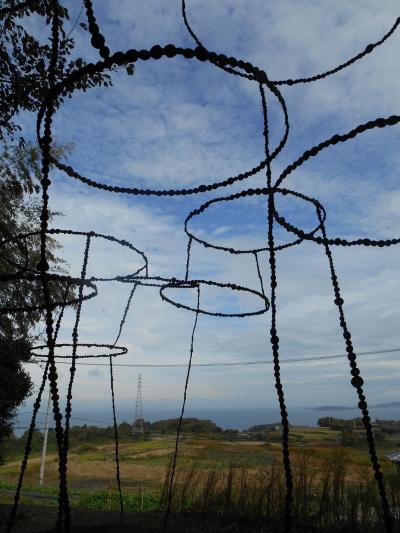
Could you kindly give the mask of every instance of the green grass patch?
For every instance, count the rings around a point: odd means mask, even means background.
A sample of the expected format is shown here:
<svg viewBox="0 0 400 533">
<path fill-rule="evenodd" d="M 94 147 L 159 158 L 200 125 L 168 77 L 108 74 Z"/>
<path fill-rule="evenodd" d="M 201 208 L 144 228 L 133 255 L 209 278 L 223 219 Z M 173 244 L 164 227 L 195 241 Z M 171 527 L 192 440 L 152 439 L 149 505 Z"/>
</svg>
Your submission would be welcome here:
<svg viewBox="0 0 400 533">
<path fill-rule="evenodd" d="M 74 503 L 75 507 L 99 510 L 118 510 L 120 506 L 119 496 L 115 491 L 105 490 L 101 490 L 82 493 L 79 498 Z M 158 509 L 160 504 L 160 495 L 153 493 L 128 493 L 124 492 L 122 496 L 124 508 L 127 511 L 145 511 Z"/>
</svg>

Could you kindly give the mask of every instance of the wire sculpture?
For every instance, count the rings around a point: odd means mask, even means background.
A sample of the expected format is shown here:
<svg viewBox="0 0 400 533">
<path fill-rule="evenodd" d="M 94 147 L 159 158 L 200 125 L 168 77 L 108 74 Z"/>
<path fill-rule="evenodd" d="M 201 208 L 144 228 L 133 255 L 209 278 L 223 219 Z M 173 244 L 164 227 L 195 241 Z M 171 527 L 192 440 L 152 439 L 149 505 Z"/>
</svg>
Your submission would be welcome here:
<svg viewBox="0 0 400 533">
<path fill-rule="evenodd" d="M 37 138 L 42 154 L 42 207 L 40 231 L 15 236 L 1 241 L 0 248 L 9 245 L 25 246 L 25 265 L 11 265 L 11 272 L 1 275 L 0 284 L 16 283 L 21 280 L 42 285 L 43 300 L 30 307 L 14 307 L 8 304 L 0 308 L 0 313 L 7 314 L 44 310 L 47 342 L 32 348 L 32 356 L 46 360 L 46 364 L 34 407 L 7 532 L 11 532 L 18 508 L 22 484 L 31 448 L 32 438 L 45 384 L 48 379 L 52 398 L 59 463 L 59 501 L 56 530 L 69 532 L 71 523 L 67 478 L 69 437 L 76 361 L 81 358 L 108 358 L 115 444 L 116 473 L 122 519 L 123 504 L 119 460 L 118 433 L 114 391 L 113 358 L 127 353 L 127 348 L 117 345 L 137 288 L 158 288 L 161 299 L 172 305 L 195 313 L 183 398 L 173 456 L 172 468 L 167 491 L 167 502 L 163 525 L 167 527 L 171 509 L 173 484 L 194 351 L 195 332 L 200 314 L 219 317 L 246 317 L 271 312 L 269 334 L 273 359 L 275 382 L 282 423 L 282 453 L 286 484 L 284 531 L 289 532 L 292 525 L 293 484 L 289 448 L 289 420 L 281 377 L 276 297 L 278 286 L 277 253 L 308 240 L 322 246 L 327 259 L 334 296 L 350 368 L 351 384 L 356 392 L 366 434 L 370 458 L 380 496 L 383 520 L 386 532 L 392 531 L 393 523 L 380 465 L 378 460 L 366 398 L 349 327 L 346 321 L 343 300 L 331 250 L 332 246 L 373 246 L 384 247 L 400 244 L 400 238 L 378 240 L 363 238 L 350 240 L 328 237 L 326 229 L 326 211 L 319 201 L 300 192 L 282 188 L 282 183 L 292 172 L 327 148 L 348 141 L 369 130 L 397 125 L 400 121 L 399 115 L 375 119 L 356 126 L 347 133 L 337 134 L 308 149 L 295 161 L 288 165 L 274 181 L 270 164 L 285 147 L 289 132 L 289 114 L 279 86 L 315 82 L 341 71 L 370 54 L 394 33 L 400 25 L 400 16 L 382 38 L 334 68 L 303 78 L 271 81 L 265 71 L 248 62 L 211 51 L 200 40 L 188 20 L 186 2 L 182 0 L 182 16 L 186 29 L 196 44 L 196 48 L 183 48 L 170 44 L 165 46 L 155 45 L 149 50 L 134 50 L 111 52 L 96 20 L 91 0 L 83 0 L 92 44 L 102 60 L 87 64 L 61 79 L 56 79 L 55 73 L 59 49 L 59 29 L 58 0 L 50 0 L 53 12 L 51 24 L 51 55 L 48 90 L 37 116 Z M 120 66 L 151 60 L 171 59 L 177 56 L 208 63 L 228 73 L 258 84 L 262 114 L 265 158 L 251 169 L 231 177 L 214 179 L 209 183 L 201 183 L 189 188 L 151 189 L 113 185 L 84 176 L 77 170 L 57 160 L 51 153 L 53 119 L 59 108 L 62 96 L 73 96 L 83 78 Z M 265 187 L 253 188 L 209 200 L 189 213 L 183 226 L 188 238 L 185 279 L 149 275 L 146 255 L 126 241 L 93 232 L 49 229 L 50 168 L 52 164 L 69 177 L 92 187 L 110 192 L 138 196 L 183 196 L 203 193 L 237 184 L 264 170 L 266 174 Z M 206 214 L 210 206 L 217 206 L 252 196 L 258 196 L 265 200 L 267 209 L 267 232 L 264 247 L 242 249 L 219 245 L 196 235 L 190 227 L 192 219 Z M 111 344 L 79 342 L 79 326 L 83 302 L 97 296 L 97 283 L 117 281 L 131 286 L 115 342 Z M 254 256 L 260 290 L 237 285 L 190 277 L 190 262 L 193 242 L 234 255 L 249 254 Z M 97 238 L 106 239 L 128 248 L 143 258 L 143 264 L 135 272 L 110 278 L 86 277 L 91 241 Z M 61 234 L 86 237 L 80 278 L 50 273 L 46 236 Z M 222 312 L 201 308 L 201 290 L 204 285 L 254 296 L 262 302 L 252 311 Z M 316 218 L 314 228 L 308 232 L 288 222 L 277 210 L 275 200 L 280 195 L 300 199 L 315 208 Z M 279 103 L 284 121 L 284 131 L 276 147 L 272 149 L 270 143 L 267 90 Z M 56 359 L 69 358 L 71 362 L 64 421 L 61 412 Z M 67 306 L 75 306 L 75 320 L 71 343 L 57 342 L 64 312 Z M 27 241 L 32 236 L 40 237 L 40 261 L 35 269 L 29 268 Z M 194 308 L 172 298 L 171 292 L 188 289 L 197 291 L 197 302 Z M 0 20 L 34 5 L 36 1 L 31 0 L 0 10 Z M 268 252 L 270 273 L 268 291 L 264 285 L 260 264 L 260 252 Z M 51 301 L 51 283 L 66 284 L 63 301 Z M 286 230 L 293 240 L 282 244 L 275 244 L 276 224 Z M 16 76 L 15 108 L 10 111 L 10 117 L 17 110 L 19 89 Z M 70 297 L 71 286 L 78 290 L 78 296 Z M 61 307 L 55 327 L 53 313 Z M 69 355 L 61 355 L 60 348 L 69 348 Z M 91 289 L 87 295 L 84 289 Z"/>
</svg>

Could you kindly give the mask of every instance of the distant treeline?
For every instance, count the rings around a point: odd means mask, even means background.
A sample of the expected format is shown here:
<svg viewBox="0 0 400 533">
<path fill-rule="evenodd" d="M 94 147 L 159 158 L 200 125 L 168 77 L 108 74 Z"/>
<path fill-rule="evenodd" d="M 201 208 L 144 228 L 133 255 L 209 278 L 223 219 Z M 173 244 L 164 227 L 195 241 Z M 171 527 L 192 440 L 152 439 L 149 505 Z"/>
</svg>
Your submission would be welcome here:
<svg viewBox="0 0 400 533">
<path fill-rule="evenodd" d="M 362 418 L 347 419 L 343 419 L 331 417 L 323 417 L 318 419 L 318 425 L 321 427 L 329 427 L 333 429 L 340 430 L 345 430 L 360 429 L 364 428 Z M 400 433 L 400 421 L 396 420 L 382 420 L 376 419 L 373 423 L 374 427 L 384 433 L 391 434 L 395 434 Z"/>
<path fill-rule="evenodd" d="M 109 441 L 114 439 L 114 429 L 111 425 L 107 427 L 91 426 L 85 424 L 81 426 L 73 426 L 70 430 L 69 444 L 71 448 L 79 446 L 83 443 L 99 441 Z M 201 435 L 212 435 L 231 438 L 239 435 L 239 431 L 234 429 L 223 429 L 210 420 L 206 419 L 190 418 L 184 418 L 182 422 L 181 432 L 184 436 L 186 434 Z M 176 434 L 178 428 L 179 418 L 167 419 L 153 422 L 143 421 L 144 436 L 149 436 L 153 434 L 172 435 Z M 2 452 L 6 458 L 21 454 L 24 448 L 28 433 L 27 430 L 21 437 L 17 437 L 13 434 L 3 439 L 1 446 Z M 133 439 L 136 434 L 133 425 L 126 422 L 122 422 L 118 426 L 119 439 Z M 35 431 L 33 436 L 32 451 L 40 451 L 43 443 L 43 432 L 39 431 Z M 56 450 L 56 443 L 54 431 L 49 429 L 48 447 L 49 451 Z"/>
<path fill-rule="evenodd" d="M 247 431 L 249 433 L 257 433 L 261 432 L 262 433 L 266 432 L 277 431 L 281 429 L 281 424 L 282 423 L 279 422 L 272 424 L 264 424 L 254 425 L 248 428 Z"/>
<path fill-rule="evenodd" d="M 181 431 L 185 433 L 223 433 L 226 431 L 230 432 L 236 430 L 224 430 L 209 419 L 185 418 L 182 421 Z M 161 420 L 154 422 L 144 422 L 144 429 L 150 432 L 163 433 L 163 434 L 176 433 L 178 428 L 179 420 L 178 418 L 171 418 L 169 419 Z"/>
</svg>

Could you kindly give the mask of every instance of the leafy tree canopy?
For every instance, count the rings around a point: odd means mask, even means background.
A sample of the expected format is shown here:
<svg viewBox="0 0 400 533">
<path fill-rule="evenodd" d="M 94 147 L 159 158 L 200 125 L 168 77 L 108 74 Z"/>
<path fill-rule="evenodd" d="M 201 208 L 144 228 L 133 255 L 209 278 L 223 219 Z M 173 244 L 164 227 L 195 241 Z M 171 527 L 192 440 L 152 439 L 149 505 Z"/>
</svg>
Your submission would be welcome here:
<svg viewBox="0 0 400 533">
<path fill-rule="evenodd" d="M 30 24 L 29 18 L 40 17 L 41 22 L 49 26 L 51 22 L 52 6 L 51 0 L 41 0 L 28 5 L 10 14 L 5 14 L 2 18 L 0 10 L 0 139 L 7 135 L 13 138 L 20 129 L 15 120 L 20 110 L 37 111 L 48 91 L 49 76 L 49 67 L 51 52 L 50 27 L 48 33 L 48 38 L 44 43 L 39 41 L 33 30 L 34 25 Z M 81 58 L 71 59 L 71 53 L 75 47 L 75 43 L 72 31 L 74 27 L 69 24 L 69 10 L 59 2 L 60 38 L 58 60 L 55 74 L 57 81 L 74 70 L 85 65 L 85 61 Z M 87 76 L 76 87 L 84 90 L 99 85 L 107 86 L 111 84 L 110 75 L 101 73 Z M 0 6 L 4 9 L 16 6 L 16 2 L 12 0 L 4 0 Z M 86 23 L 79 23 L 80 27 L 86 30 Z M 65 32 L 67 25 L 69 32 Z"/>
<path fill-rule="evenodd" d="M 37 264 L 40 258 L 39 235 L 7 242 L 7 239 L 39 230 L 41 207 L 38 194 L 40 174 L 40 151 L 36 145 L 21 142 L 18 146 L 4 144 L 0 157 L 0 242 L 5 243 L 0 246 L 0 440 L 11 431 L 13 417 L 18 406 L 31 392 L 32 384 L 29 374 L 22 365 L 30 359 L 30 349 L 36 338 L 41 336 L 40 332 L 34 337 L 35 329 L 43 317 L 43 308 L 26 312 L 6 313 L 8 307 L 40 307 L 43 302 L 42 288 L 39 280 L 26 279 L 25 274 L 37 272 Z M 58 244 L 54 239 L 48 238 L 48 259 L 53 272 L 67 273 L 65 263 L 57 257 Z M 66 290 L 65 283 L 51 283 L 51 298 L 62 301 Z M 56 150 L 58 156 L 62 156 L 67 149 L 59 147 Z M 23 272 L 22 278 L 9 279 L 10 275 Z"/>
</svg>

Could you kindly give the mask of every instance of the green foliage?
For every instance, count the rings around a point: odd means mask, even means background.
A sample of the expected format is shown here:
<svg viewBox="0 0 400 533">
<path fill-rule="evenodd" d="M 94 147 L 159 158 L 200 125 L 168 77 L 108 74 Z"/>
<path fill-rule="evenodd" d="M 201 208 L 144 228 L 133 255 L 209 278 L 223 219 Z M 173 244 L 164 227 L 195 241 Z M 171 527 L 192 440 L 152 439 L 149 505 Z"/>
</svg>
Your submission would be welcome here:
<svg viewBox="0 0 400 533">
<path fill-rule="evenodd" d="M 181 429 L 183 433 L 205 433 L 203 434 L 212 433 L 221 433 L 224 431 L 211 420 L 204 420 L 196 418 L 183 418 Z M 176 433 L 179 421 L 178 417 L 173 419 L 169 419 L 157 421 L 150 424 L 150 431 L 164 433 Z"/>
<path fill-rule="evenodd" d="M 51 33 L 50 27 L 52 11 L 52 2 L 48 0 L 43 0 L 5 17 L 1 22 L 0 57 L 0 139 L 7 135 L 13 136 L 20 129 L 14 120 L 21 110 L 37 111 L 48 91 L 49 75 L 49 66 L 51 54 L 51 47 L 49 41 Z M 60 38 L 58 59 L 56 69 L 56 81 L 66 76 L 74 70 L 82 67 L 86 64 L 81 58 L 71 59 L 71 54 L 75 47 L 74 38 L 64 30 L 65 22 L 69 20 L 68 10 L 59 1 Z M 102 85 L 107 86 L 111 84 L 111 80 L 108 74 L 95 74 L 83 78 L 77 85 L 78 89 L 86 90 L 91 87 Z M 39 27 L 41 31 L 47 38 L 44 42 L 30 30 L 33 27 Z M 3 0 L 1 7 L 15 6 L 14 0 Z M 28 17 L 34 18 L 34 24 L 25 24 Z M 86 25 L 81 23 L 80 27 L 87 31 Z"/>
<path fill-rule="evenodd" d="M 365 441 L 365 440 L 364 436 L 350 429 L 346 429 L 342 431 L 339 437 L 339 441 L 342 446 L 347 447 L 351 447 L 356 448 L 356 447 L 364 445 Z"/>
<path fill-rule="evenodd" d="M 2 449 L 1 448 L 3 459 L 8 461 L 20 459 L 23 453 L 26 441 L 28 435 L 28 431 L 25 431 L 23 435 L 18 438 L 11 432 L 3 436 Z M 32 445 L 32 455 L 38 454 L 41 452 L 43 441 L 43 436 L 41 432 L 36 429 L 33 434 Z M 49 433 L 49 443 L 48 450 L 55 449 L 55 441 Z"/>
<path fill-rule="evenodd" d="M 400 420 L 381 420 L 376 419 L 375 423 L 377 427 L 380 431 L 381 432 L 385 434 L 391 435 L 400 433 Z"/>
<path fill-rule="evenodd" d="M 130 64 L 126 66 L 126 71 L 129 76 L 132 76 L 133 75 L 135 71 L 135 67 L 134 64 Z"/>
<path fill-rule="evenodd" d="M 7 240 L 22 234 L 38 231 L 40 227 L 40 201 L 38 196 L 40 173 L 40 152 L 37 146 L 22 142 L 18 145 L 10 145 L 3 143 L 0 158 L 0 238 L 3 243 L 0 249 L 0 276 L 4 277 L 0 284 L 0 309 L 11 307 L 25 308 L 39 306 L 43 303 L 42 287 L 39 279 L 34 280 L 23 277 L 12 279 L 5 278 L 14 274 L 37 274 L 37 264 L 40 259 L 40 239 L 37 235 L 12 242 Z M 35 340 L 31 331 L 43 318 L 43 309 L 29 312 L 7 313 L 0 313 L 0 449 L 4 438 L 10 433 L 15 410 L 30 393 L 32 389 L 31 378 L 22 365 L 30 359 L 30 349 Z M 65 264 L 55 255 L 59 246 L 55 240 L 47 238 L 47 259 L 54 273 L 66 273 Z M 61 301 L 66 289 L 65 284 L 52 282 L 50 286 L 50 299 Z M 67 147 L 57 147 L 55 152 L 59 158 L 66 152 Z M 74 290 L 72 286 L 70 290 L 71 295 Z"/>
<path fill-rule="evenodd" d="M 333 429 L 341 430 L 348 429 L 353 429 L 355 428 L 362 429 L 364 426 L 361 418 L 343 419 L 331 417 L 323 417 L 318 419 L 318 426 L 323 427 L 329 427 Z"/>
<path fill-rule="evenodd" d="M 98 510 L 119 510 L 119 496 L 116 490 L 107 489 L 109 490 L 103 490 L 93 491 L 81 494 L 76 504 L 77 507 L 83 507 Z M 157 494 L 144 492 L 142 493 L 131 493 L 123 492 L 123 502 L 125 511 L 131 512 L 136 511 L 144 511 L 158 509 L 160 504 L 160 496 Z"/>
<path fill-rule="evenodd" d="M 278 431 L 279 431 L 281 427 L 281 423 L 276 423 L 274 424 L 264 424 L 256 425 L 249 427 L 246 431 L 251 433 L 255 432 L 255 433 L 259 432 Z"/>
<path fill-rule="evenodd" d="M 22 234 L 38 231 L 40 226 L 41 203 L 38 195 L 40 175 L 40 151 L 37 146 L 30 143 L 21 143 L 17 146 L 3 143 L 0 158 L 0 234 L 2 239 L 6 240 Z M 40 236 L 34 236 L 19 240 L 15 243 L 6 243 L 0 247 L 0 275 L 6 275 L 21 272 L 37 273 L 37 264 L 40 258 Z M 0 307 L 6 307 L 11 304 L 15 307 L 32 306 L 38 305 L 42 300 L 42 291 L 41 284 L 24 279 L 1 282 L 0 299 Z M 0 315 L 0 332 L 8 339 L 28 338 L 29 330 L 36 325 L 43 315 L 43 311 L 31 311 L 27 313 L 17 313 L 6 315 Z M 64 262 L 57 258 L 56 253 L 59 246 L 55 240 L 47 237 L 48 261 L 54 273 L 66 273 Z M 51 283 L 50 289 L 52 298 L 61 300 L 66 288 L 61 284 Z M 54 152 L 61 158 L 71 147 L 57 147 Z M 51 218 L 57 213 L 49 213 Z"/>
</svg>

